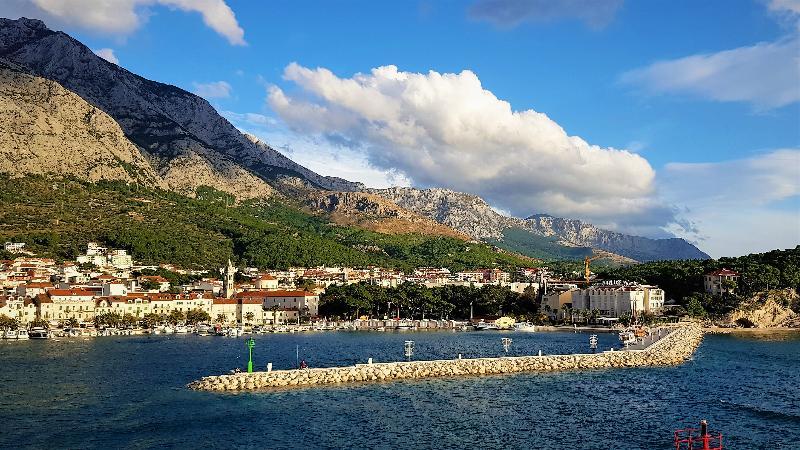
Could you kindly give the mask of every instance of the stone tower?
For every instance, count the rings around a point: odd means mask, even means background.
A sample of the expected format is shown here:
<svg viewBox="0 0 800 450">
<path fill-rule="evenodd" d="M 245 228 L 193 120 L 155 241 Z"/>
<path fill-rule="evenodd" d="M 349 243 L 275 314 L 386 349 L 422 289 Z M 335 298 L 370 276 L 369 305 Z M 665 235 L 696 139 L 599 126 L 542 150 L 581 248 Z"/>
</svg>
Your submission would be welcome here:
<svg viewBox="0 0 800 450">
<path fill-rule="evenodd" d="M 223 276 L 223 296 L 226 298 L 231 298 L 235 294 L 234 283 L 234 277 L 237 270 L 232 264 L 229 258 L 226 268 L 219 270 Z"/>
</svg>

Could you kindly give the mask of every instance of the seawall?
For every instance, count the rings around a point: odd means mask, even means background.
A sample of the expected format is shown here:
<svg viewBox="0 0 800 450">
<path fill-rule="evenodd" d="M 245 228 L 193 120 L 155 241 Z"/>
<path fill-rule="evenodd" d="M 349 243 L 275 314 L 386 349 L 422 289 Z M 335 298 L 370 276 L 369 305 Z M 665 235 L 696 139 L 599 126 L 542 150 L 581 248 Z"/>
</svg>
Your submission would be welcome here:
<svg viewBox="0 0 800 450">
<path fill-rule="evenodd" d="M 187 385 L 190 389 L 209 391 L 236 391 L 315 386 L 362 382 L 381 382 L 406 379 L 471 376 L 528 372 L 550 372 L 613 368 L 664 366 L 678 365 L 690 358 L 702 340 L 703 332 L 696 324 L 673 329 L 670 333 L 643 350 L 631 350 L 611 351 L 594 354 L 578 354 L 443 360 L 360 364 L 355 366 L 245 373 L 204 377 Z"/>
</svg>

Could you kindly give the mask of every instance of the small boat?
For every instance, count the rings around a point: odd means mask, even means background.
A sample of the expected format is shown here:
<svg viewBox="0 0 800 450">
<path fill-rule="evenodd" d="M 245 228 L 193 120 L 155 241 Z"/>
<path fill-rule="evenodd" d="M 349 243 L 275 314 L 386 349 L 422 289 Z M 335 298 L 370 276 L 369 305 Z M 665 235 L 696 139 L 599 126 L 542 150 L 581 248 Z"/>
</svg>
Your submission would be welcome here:
<svg viewBox="0 0 800 450">
<path fill-rule="evenodd" d="M 483 322 L 479 322 L 479 323 L 474 325 L 475 330 L 477 331 L 498 330 L 501 328 L 495 324 Z"/>
<path fill-rule="evenodd" d="M 29 333 L 29 339 L 47 339 L 51 338 L 50 332 L 46 329 L 41 327 L 33 327 Z"/>
<path fill-rule="evenodd" d="M 400 322 L 395 326 L 395 330 L 412 330 L 415 328 L 414 327 L 413 323 L 407 322 Z"/>
<path fill-rule="evenodd" d="M 29 339 L 29 335 L 27 330 L 23 329 L 21 329 L 17 331 L 17 340 L 27 340 Z"/>
<path fill-rule="evenodd" d="M 3 339 L 16 340 L 18 335 L 18 331 L 16 330 L 6 330 L 3 335 Z"/>
<path fill-rule="evenodd" d="M 619 338 L 622 343 L 626 346 L 633 345 L 637 344 L 638 340 L 636 336 L 634 331 L 630 330 L 624 330 L 619 333 Z"/>
<path fill-rule="evenodd" d="M 523 323 L 518 323 L 514 325 L 514 327 L 515 331 L 526 332 L 536 332 L 536 326 L 528 322 L 521 322 Z"/>
<path fill-rule="evenodd" d="M 164 327 L 163 326 L 163 330 L 164 334 L 171 334 L 175 333 L 175 329 L 168 325 Z"/>
<path fill-rule="evenodd" d="M 178 325 L 177 327 L 176 325 L 174 332 L 177 334 L 185 334 L 189 332 L 189 328 L 183 325 Z"/>
<path fill-rule="evenodd" d="M 209 336 L 210 334 L 211 327 L 209 325 L 203 324 L 198 324 L 196 328 L 196 334 L 200 336 Z"/>
</svg>

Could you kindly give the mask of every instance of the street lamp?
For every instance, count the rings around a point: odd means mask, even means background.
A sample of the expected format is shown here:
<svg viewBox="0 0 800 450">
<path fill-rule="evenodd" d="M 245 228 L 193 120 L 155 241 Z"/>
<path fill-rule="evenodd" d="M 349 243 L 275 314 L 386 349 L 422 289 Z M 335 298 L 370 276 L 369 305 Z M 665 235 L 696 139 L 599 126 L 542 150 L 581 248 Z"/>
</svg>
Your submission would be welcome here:
<svg viewBox="0 0 800 450">
<path fill-rule="evenodd" d="M 246 344 L 249 350 L 249 357 L 248 366 L 247 370 L 249 374 L 253 372 L 253 368 L 252 351 L 255 345 L 255 341 L 251 336 L 246 342 Z"/>
</svg>

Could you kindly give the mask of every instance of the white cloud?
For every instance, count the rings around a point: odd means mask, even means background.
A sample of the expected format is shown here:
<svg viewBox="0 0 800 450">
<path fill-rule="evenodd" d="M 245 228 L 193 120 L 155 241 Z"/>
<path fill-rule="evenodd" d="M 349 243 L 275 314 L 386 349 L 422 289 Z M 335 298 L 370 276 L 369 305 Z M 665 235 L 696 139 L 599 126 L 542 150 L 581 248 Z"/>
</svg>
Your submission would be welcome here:
<svg viewBox="0 0 800 450">
<path fill-rule="evenodd" d="M 702 229 L 702 236 L 682 230 L 673 230 L 677 234 L 690 239 L 702 239 L 702 248 L 715 257 L 737 255 L 773 249 L 795 247 L 800 241 L 800 208 L 797 203 L 800 198 L 800 149 L 782 149 L 744 159 L 714 163 L 669 163 L 659 177 L 662 193 L 666 199 L 686 205 L 686 216 Z"/>
<path fill-rule="evenodd" d="M 268 99 L 272 108 L 295 130 L 326 138 L 335 145 L 364 152 L 372 166 L 382 170 L 396 170 L 418 186 L 443 186 L 480 195 L 498 207 L 522 216 L 537 212 L 592 220 L 610 227 L 624 230 L 630 225 L 651 235 L 664 232 L 660 227 L 673 220 L 673 211 L 653 198 L 655 172 L 644 158 L 627 151 L 590 145 L 579 137 L 569 135 L 546 115 L 532 110 L 514 111 L 509 103 L 501 100 L 482 87 L 479 78 L 470 71 L 443 74 L 432 71 L 426 74 L 402 72 L 393 66 L 378 67 L 369 73 L 342 79 L 323 68 L 312 70 L 291 63 L 285 70 L 284 77 L 301 88 L 306 101 L 286 93 L 277 87 L 270 87 Z"/>
<path fill-rule="evenodd" d="M 617 11 L 623 5 L 623 0 L 561 0 L 557 1 L 547 0 L 478 0 L 472 6 L 469 11 L 470 16 L 476 19 L 488 21 L 496 25 L 506 27 L 513 27 L 525 22 L 543 22 L 562 19 L 573 18 L 581 20 L 593 28 L 602 28 L 612 21 Z"/>
<path fill-rule="evenodd" d="M 243 126 L 267 129 L 278 126 L 278 122 L 272 117 L 256 113 L 238 113 L 231 111 L 227 111 L 223 110 L 218 112 L 224 117 L 237 127 Z"/>
<path fill-rule="evenodd" d="M 134 31 L 146 21 L 149 14 L 148 6 L 159 5 L 184 11 L 200 13 L 205 24 L 213 30 L 224 37 L 233 45 L 246 45 L 243 29 L 239 26 L 234 13 L 224 0 L 8 0 L 8 4 L 0 5 L 0 11 L 6 10 L 18 14 L 34 15 L 47 21 L 88 30 L 93 32 L 125 35 Z"/>
<path fill-rule="evenodd" d="M 633 70 L 622 75 L 621 80 L 626 83 L 643 87 L 647 91 L 653 93 L 664 93 L 687 94 L 718 101 L 737 101 L 753 103 L 759 109 L 777 108 L 800 100 L 800 40 L 792 38 L 770 43 L 763 43 L 709 54 L 695 55 L 673 60 L 661 61 L 644 68 Z"/>
<path fill-rule="evenodd" d="M 119 65 L 119 61 L 115 54 L 113 49 L 109 48 L 104 48 L 100 49 L 92 50 L 94 53 L 107 61 L 117 65 Z"/>
<path fill-rule="evenodd" d="M 232 88 L 230 84 L 224 81 L 218 81 L 214 82 L 204 83 L 193 82 L 193 92 L 198 95 L 207 99 L 214 99 L 229 98 L 232 90 Z"/>
<path fill-rule="evenodd" d="M 686 94 L 715 101 L 752 103 L 758 111 L 777 108 L 800 101 L 800 34 L 798 30 L 800 10 L 800 0 L 771 0 L 767 6 L 769 10 L 792 24 L 792 31 L 788 36 L 774 42 L 767 42 L 711 53 L 692 55 L 677 59 L 658 61 L 648 66 L 624 73 L 619 79 L 624 83 L 641 87 L 644 91 L 655 94 Z"/>
</svg>

